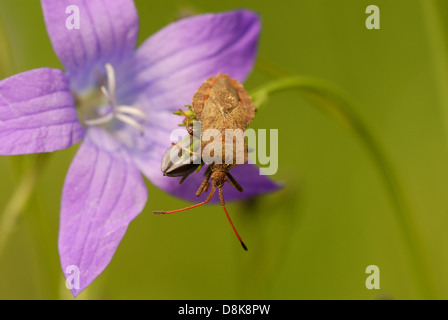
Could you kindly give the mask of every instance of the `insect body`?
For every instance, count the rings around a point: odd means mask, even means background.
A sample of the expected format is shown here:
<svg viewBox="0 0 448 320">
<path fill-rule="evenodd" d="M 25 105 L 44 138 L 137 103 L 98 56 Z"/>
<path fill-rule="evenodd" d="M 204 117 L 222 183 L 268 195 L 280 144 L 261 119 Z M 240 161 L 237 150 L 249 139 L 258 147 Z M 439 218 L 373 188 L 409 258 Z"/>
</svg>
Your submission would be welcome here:
<svg viewBox="0 0 448 320">
<path fill-rule="evenodd" d="M 185 208 L 171 211 L 155 211 L 156 214 L 167 214 L 191 209 L 207 203 L 211 200 L 217 189 L 221 204 L 234 231 L 243 248 L 247 250 L 235 228 L 226 209 L 222 188 L 225 182 L 229 183 L 242 193 L 243 189 L 228 171 L 239 164 L 247 162 L 248 156 L 247 147 L 244 141 L 244 131 L 253 119 L 256 109 L 249 95 L 242 85 L 236 79 L 232 79 L 226 74 L 219 74 L 209 78 L 202 84 L 193 97 L 192 108 L 195 116 L 201 123 L 200 143 L 203 154 L 199 155 L 203 161 L 209 165 L 206 171 L 204 180 L 195 194 L 199 196 L 211 185 L 211 190 L 205 201 Z M 230 140 L 226 139 L 229 131 L 236 131 L 243 135 L 242 139 Z M 185 177 L 190 173 L 191 167 L 182 167 L 181 175 Z M 192 135 L 194 134 L 189 127 L 189 118 L 185 114 L 187 131 Z M 222 139 L 209 139 L 210 130 L 218 134 L 214 136 Z M 205 150 L 212 150 L 209 157 L 204 156 Z M 177 148 L 186 149 L 183 145 L 176 144 Z M 188 150 L 192 154 L 198 156 L 194 151 Z M 165 159 L 162 164 L 170 163 Z"/>
</svg>

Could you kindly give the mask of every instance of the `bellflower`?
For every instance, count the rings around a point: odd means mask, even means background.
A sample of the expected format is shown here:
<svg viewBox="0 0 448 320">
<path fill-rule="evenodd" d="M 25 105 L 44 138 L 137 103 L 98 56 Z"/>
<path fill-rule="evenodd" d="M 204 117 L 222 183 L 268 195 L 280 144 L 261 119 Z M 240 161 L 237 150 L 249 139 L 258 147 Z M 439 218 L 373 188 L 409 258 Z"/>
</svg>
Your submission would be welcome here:
<svg viewBox="0 0 448 320">
<path fill-rule="evenodd" d="M 62 194 L 58 247 L 63 271 L 72 266 L 79 268 L 80 287 L 71 289 L 74 297 L 89 285 L 109 264 L 129 224 L 143 209 L 147 200 L 147 191 L 141 173 L 161 189 L 184 199 L 198 201 L 194 194 L 203 177 L 199 174 L 193 174 L 180 186 L 177 178 L 164 177 L 159 168 L 164 151 L 170 146 L 170 133 L 182 119 L 171 113 L 190 102 L 197 88 L 210 76 L 222 72 L 243 81 L 253 67 L 261 23 L 256 14 L 245 10 L 195 16 L 172 23 L 144 41 L 137 49 L 138 17 L 132 0 L 103 1 L 99 0 L 41 0 L 46 27 L 53 47 L 65 69 L 41 68 L 24 72 L 0 81 L 0 155 L 10 155 L 49 152 L 66 148 L 83 140 L 66 176 Z M 255 166 L 247 164 L 233 168 L 232 173 L 245 190 L 242 194 L 226 185 L 226 198 L 231 200 L 276 190 L 277 186 L 264 176 L 260 176 Z M 76 5 L 79 9 L 80 29 L 66 27 L 66 7 Z"/>
</svg>

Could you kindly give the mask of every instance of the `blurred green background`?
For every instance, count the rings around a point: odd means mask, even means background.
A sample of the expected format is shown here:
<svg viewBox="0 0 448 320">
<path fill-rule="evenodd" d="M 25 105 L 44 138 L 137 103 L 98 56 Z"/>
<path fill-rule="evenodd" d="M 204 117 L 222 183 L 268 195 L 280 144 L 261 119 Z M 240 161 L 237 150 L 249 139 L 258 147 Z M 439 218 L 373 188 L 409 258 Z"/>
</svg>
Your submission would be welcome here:
<svg viewBox="0 0 448 320">
<path fill-rule="evenodd" d="M 136 0 L 140 21 L 140 43 L 154 32 L 186 13 L 216 12 L 244 7 L 258 11 L 263 21 L 258 63 L 244 86 L 250 91 L 284 73 L 312 76 L 329 82 L 343 91 L 356 103 L 353 107 L 384 151 L 400 184 L 408 208 L 407 215 L 415 228 L 412 241 L 421 251 L 410 250 L 390 194 L 378 167 L 360 138 L 323 112 L 297 91 L 286 91 L 272 96 L 251 124 L 253 128 L 279 129 L 279 171 L 272 178 L 285 184 L 283 189 L 250 202 L 228 203 L 228 209 L 249 249 L 245 253 L 238 244 L 219 205 L 202 207 L 187 213 L 161 217 L 151 214 L 152 210 L 183 207 L 186 203 L 162 192 L 148 182 L 149 200 L 143 213 L 132 222 L 109 267 L 79 298 L 83 299 L 395 299 L 448 298 L 448 158 L 447 133 L 448 89 L 447 84 L 448 63 L 444 41 L 448 42 L 444 24 L 437 26 L 437 21 L 445 21 L 448 4 L 441 1 L 421 0 L 386 0 L 220 1 L 152 1 Z M 77 146 L 52 154 L 39 176 L 29 202 L 19 217 L 0 260 L 0 299 L 70 299 L 71 295 L 65 287 L 57 250 L 58 224 L 61 192 L 65 175 Z M 0 78 L 42 66 L 61 67 L 47 36 L 39 1 L 19 0 L 0 0 Z M 0 214 L 12 197 L 33 156 L 0 157 Z M 380 8 L 381 30 L 369 30 L 365 28 L 366 7 L 372 3 Z M 380 290 L 368 290 L 365 285 L 367 265 L 377 265 L 380 270 Z"/>
</svg>

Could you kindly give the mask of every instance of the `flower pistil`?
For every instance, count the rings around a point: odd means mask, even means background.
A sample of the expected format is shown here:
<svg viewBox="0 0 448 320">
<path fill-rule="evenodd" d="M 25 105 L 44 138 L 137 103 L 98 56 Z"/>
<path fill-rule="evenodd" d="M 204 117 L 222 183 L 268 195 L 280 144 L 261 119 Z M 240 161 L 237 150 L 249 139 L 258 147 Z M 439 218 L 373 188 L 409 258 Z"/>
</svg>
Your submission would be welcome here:
<svg viewBox="0 0 448 320">
<path fill-rule="evenodd" d="M 88 117 L 84 117 L 83 121 L 86 126 L 101 126 L 109 124 L 115 119 L 125 123 L 135 128 L 143 134 L 144 132 L 143 126 L 135 118 L 131 117 L 134 116 L 141 120 L 146 120 L 145 114 L 137 106 L 119 105 L 116 100 L 116 81 L 114 67 L 108 63 L 104 66 L 106 67 L 107 87 L 102 84 L 100 88 L 103 96 L 106 99 L 108 108 L 102 112 L 103 114 L 97 118 L 93 119 L 89 119 Z"/>
</svg>

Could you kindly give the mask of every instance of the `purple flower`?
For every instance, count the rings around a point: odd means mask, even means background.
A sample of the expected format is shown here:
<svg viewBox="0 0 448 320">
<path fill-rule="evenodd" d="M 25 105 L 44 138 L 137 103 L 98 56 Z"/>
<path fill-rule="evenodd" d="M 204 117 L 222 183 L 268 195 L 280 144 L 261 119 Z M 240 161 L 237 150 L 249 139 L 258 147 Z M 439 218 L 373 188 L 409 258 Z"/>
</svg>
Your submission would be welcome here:
<svg viewBox="0 0 448 320">
<path fill-rule="evenodd" d="M 198 201 L 194 193 L 203 178 L 201 174 L 193 174 L 180 186 L 177 178 L 164 177 L 160 170 L 161 157 L 170 144 L 169 135 L 182 119 L 171 113 L 189 103 L 196 90 L 205 79 L 220 72 L 243 81 L 252 68 L 256 53 L 260 24 L 257 14 L 243 10 L 214 14 L 207 14 L 181 20 L 169 25 L 149 38 L 135 50 L 138 30 L 138 16 L 132 0 L 116 0 L 107 2 L 103 0 L 42 0 L 45 23 L 54 49 L 66 70 L 43 68 L 28 71 L 0 81 L 0 155 L 8 155 L 50 152 L 68 147 L 78 142 L 83 141 L 69 169 L 64 185 L 62 196 L 59 237 L 59 250 L 63 272 L 69 266 L 78 266 L 80 274 L 80 287 L 71 289 L 74 297 L 89 285 L 108 265 L 125 233 L 129 223 L 143 210 L 147 200 L 147 191 L 141 173 L 157 186 L 170 193 L 188 200 Z M 245 164 L 232 169 L 232 174 L 246 190 L 241 194 L 227 185 L 224 192 L 229 200 L 276 190 L 278 186 L 264 176 L 259 176 L 256 166 Z M 66 28 L 66 8 L 71 4 L 79 7 L 80 29 Z"/>
</svg>

